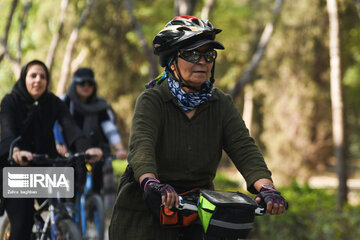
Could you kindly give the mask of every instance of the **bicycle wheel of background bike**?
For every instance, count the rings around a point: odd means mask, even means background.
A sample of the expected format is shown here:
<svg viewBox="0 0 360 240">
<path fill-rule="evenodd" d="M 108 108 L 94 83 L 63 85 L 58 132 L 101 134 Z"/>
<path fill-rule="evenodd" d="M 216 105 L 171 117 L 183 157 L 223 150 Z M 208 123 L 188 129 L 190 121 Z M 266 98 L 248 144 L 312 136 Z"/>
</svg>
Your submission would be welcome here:
<svg viewBox="0 0 360 240">
<path fill-rule="evenodd" d="M 11 226 L 9 218 L 6 216 L 3 221 L 1 228 L 0 235 L 0 240 L 9 240 L 10 238 L 10 226 Z M 38 222 L 35 222 L 33 228 L 31 239 L 35 240 L 40 239 L 40 237 L 41 233 L 36 231 L 39 229 Z M 51 240 L 50 236 L 48 235 L 51 233 L 48 233 L 45 237 L 46 240 Z"/>
<path fill-rule="evenodd" d="M 10 222 L 8 217 L 6 216 L 3 222 L 1 227 L 0 238 L 2 240 L 8 240 L 10 237 Z"/>
<path fill-rule="evenodd" d="M 75 223 L 72 220 L 68 219 L 63 219 L 58 222 L 57 226 L 59 234 L 56 239 L 59 240 L 78 240 L 82 239 L 81 234 Z"/>
<path fill-rule="evenodd" d="M 86 199 L 85 205 L 86 213 L 86 239 L 89 240 L 103 240 L 104 238 L 105 224 L 105 214 L 104 209 L 103 202 L 100 196 L 95 194 L 93 195 L 89 195 Z"/>
</svg>

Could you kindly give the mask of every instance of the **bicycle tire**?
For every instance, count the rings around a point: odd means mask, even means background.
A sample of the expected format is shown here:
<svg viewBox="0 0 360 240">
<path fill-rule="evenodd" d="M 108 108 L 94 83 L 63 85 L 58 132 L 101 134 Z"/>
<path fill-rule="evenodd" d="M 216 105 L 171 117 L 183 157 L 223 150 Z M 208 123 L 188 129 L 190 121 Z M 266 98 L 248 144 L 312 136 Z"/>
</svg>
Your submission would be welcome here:
<svg viewBox="0 0 360 240">
<path fill-rule="evenodd" d="M 11 226 L 9 218 L 6 216 L 3 221 L 1 228 L 0 235 L 0 240 L 6 240 L 10 239 L 10 226 Z M 37 233 L 32 232 L 33 236 L 32 240 L 33 239 L 39 239 L 34 235 Z M 35 222 L 34 225 L 36 224 Z"/>
<path fill-rule="evenodd" d="M 10 226 L 11 226 L 9 218 L 6 216 L 2 224 L 0 232 L 0 240 L 6 240 L 10 239 Z M 38 240 L 36 239 L 40 239 L 40 233 L 35 231 L 34 228 L 38 229 L 38 228 L 40 229 L 39 225 L 38 227 L 38 222 L 35 222 L 33 228 L 32 235 L 31 239 Z M 50 240 L 52 239 L 48 236 L 45 236 L 45 239 Z"/>
<path fill-rule="evenodd" d="M 10 221 L 8 217 L 6 216 L 2 224 L 0 234 L 0 239 L 3 240 L 8 240 L 10 237 Z"/>
<path fill-rule="evenodd" d="M 68 219 L 61 219 L 57 224 L 59 235 L 57 238 L 57 240 L 80 240 L 82 239 L 81 234 L 75 223 L 72 220 Z"/>
<path fill-rule="evenodd" d="M 86 234 L 85 239 L 90 240 L 104 240 L 105 228 L 105 213 L 104 209 L 103 202 L 100 196 L 96 194 L 92 194 L 87 197 L 85 202 L 86 216 Z"/>
</svg>

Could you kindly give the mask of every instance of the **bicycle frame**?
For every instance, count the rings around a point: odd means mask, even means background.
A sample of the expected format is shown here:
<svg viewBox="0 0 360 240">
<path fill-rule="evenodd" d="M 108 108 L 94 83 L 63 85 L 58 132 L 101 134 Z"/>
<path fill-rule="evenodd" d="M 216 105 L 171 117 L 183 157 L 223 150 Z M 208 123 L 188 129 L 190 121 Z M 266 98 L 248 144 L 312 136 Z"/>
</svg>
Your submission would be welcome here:
<svg viewBox="0 0 360 240">
<path fill-rule="evenodd" d="M 75 214 L 75 222 L 80 223 L 81 230 L 82 234 L 82 236 L 86 236 L 87 229 L 86 224 L 86 198 L 91 194 L 93 182 L 92 173 L 92 168 L 91 164 L 87 163 L 86 164 L 87 173 L 86 176 L 86 181 L 83 193 L 79 196 L 77 196 L 78 200 L 79 200 L 76 205 L 77 210 L 80 212 L 80 216 L 77 215 L 79 214 Z M 99 221 L 98 216 L 94 215 L 96 227 L 97 226 L 99 226 Z"/>
<path fill-rule="evenodd" d="M 35 237 L 38 239 L 45 240 L 48 235 L 53 240 L 57 240 L 59 233 L 57 225 L 59 220 L 64 219 L 71 219 L 71 213 L 65 206 L 61 205 L 61 199 L 58 195 L 56 198 L 49 198 L 44 201 L 39 207 L 39 209 L 35 211 L 34 216 L 38 222 L 33 224 L 38 224 L 39 228 L 38 230 L 37 228 L 35 234 L 41 234 Z M 41 215 L 41 214 L 48 209 L 48 214 L 44 220 Z M 46 208 L 47 204 L 49 206 Z"/>
<path fill-rule="evenodd" d="M 56 224 L 58 217 L 58 215 L 55 215 L 55 207 L 51 200 L 52 199 L 48 199 L 44 201 L 39 208 L 40 209 L 35 212 L 35 215 L 41 217 L 40 215 L 45 209 L 46 204 L 49 203 L 48 210 L 49 211 L 48 215 L 44 221 L 43 226 L 40 233 L 41 235 L 37 237 L 40 238 L 42 240 L 46 238 L 46 232 L 47 234 L 49 228 L 50 233 L 50 237 L 55 240 L 58 234 L 57 227 L 56 229 Z M 40 221 L 42 221 L 42 219 L 37 219 Z M 38 232 L 34 233 L 37 234 Z"/>
</svg>

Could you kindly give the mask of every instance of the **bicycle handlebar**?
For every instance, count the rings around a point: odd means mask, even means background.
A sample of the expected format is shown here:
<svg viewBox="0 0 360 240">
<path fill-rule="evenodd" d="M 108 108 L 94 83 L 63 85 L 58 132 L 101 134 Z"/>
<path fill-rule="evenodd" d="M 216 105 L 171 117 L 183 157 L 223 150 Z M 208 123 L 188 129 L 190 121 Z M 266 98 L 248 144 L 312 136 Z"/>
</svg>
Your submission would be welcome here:
<svg viewBox="0 0 360 240">
<path fill-rule="evenodd" d="M 83 159 L 87 159 L 92 157 L 96 155 L 94 155 L 86 154 L 82 152 L 78 152 L 80 153 L 68 154 L 67 156 L 63 157 L 53 157 L 55 158 L 50 157 L 46 154 L 35 154 L 33 155 L 35 164 L 45 164 L 56 165 L 67 164 L 78 159 L 82 160 Z"/>
<path fill-rule="evenodd" d="M 67 156 L 63 157 L 50 157 L 46 154 L 33 154 L 34 161 L 31 162 L 35 165 L 56 165 L 65 164 L 65 165 L 77 159 L 89 159 L 93 157 L 96 157 L 98 155 L 91 154 L 87 154 L 83 152 L 80 152 L 72 154 L 67 154 Z M 8 160 L 11 166 L 12 165 L 16 164 L 12 156 L 13 154 L 14 145 L 22 139 L 21 135 L 12 141 L 10 145 Z M 22 158 L 23 161 L 28 161 L 28 159 L 26 158 Z"/>
<path fill-rule="evenodd" d="M 8 160 L 10 163 L 10 164 L 14 163 L 14 161 L 12 157 L 13 153 L 13 149 L 16 143 L 19 142 L 22 138 L 23 137 L 19 136 L 17 137 L 11 142 L 9 152 Z"/>
<path fill-rule="evenodd" d="M 32 165 L 36 165 L 41 166 L 45 165 L 48 166 L 54 166 L 67 165 L 76 160 L 77 159 L 86 159 L 93 155 L 90 155 L 82 153 L 74 153 L 76 154 L 69 155 L 65 157 L 50 157 L 46 154 L 33 154 L 33 161 L 31 161 Z M 15 163 L 14 159 L 12 157 L 10 160 L 9 158 L 10 165 L 14 165 Z M 25 162 L 30 162 L 27 158 L 23 157 L 22 160 Z"/>
</svg>

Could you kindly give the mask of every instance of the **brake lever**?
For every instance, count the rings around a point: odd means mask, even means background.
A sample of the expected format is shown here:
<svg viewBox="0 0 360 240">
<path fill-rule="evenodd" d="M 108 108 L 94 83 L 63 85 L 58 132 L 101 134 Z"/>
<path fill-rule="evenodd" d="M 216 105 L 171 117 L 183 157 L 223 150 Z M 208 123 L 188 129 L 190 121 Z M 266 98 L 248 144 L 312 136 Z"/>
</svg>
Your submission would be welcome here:
<svg viewBox="0 0 360 240">
<path fill-rule="evenodd" d="M 255 209 L 255 215 L 260 216 L 266 215 L 265 214 L 265 208 L 261 207 L 259 207 Z"/>
<path fill-rule="evenodd" d="M 185 200 L 180 196 L 179 197 L 179 205 L 178 209 L 181 210 L 188 210 L 196 212 L 198 211 L 198 207 L 190 202 L 189 202 Z"/>
</svg>

